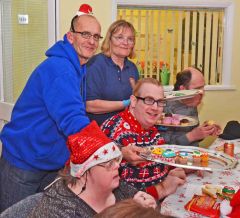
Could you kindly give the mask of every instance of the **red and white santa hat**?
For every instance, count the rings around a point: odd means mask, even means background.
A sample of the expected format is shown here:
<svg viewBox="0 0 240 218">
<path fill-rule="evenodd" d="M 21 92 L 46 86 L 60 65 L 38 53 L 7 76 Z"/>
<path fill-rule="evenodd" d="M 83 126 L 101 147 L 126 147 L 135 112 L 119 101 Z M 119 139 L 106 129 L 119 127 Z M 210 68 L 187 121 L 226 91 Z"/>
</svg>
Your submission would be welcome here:
<svg viewBox="0 0 240 218">
<path fill-rule="evenodd" d="M 223 200 L 220 205 L 220 207 L 221 217 L 226 218 L 239 218 L 240 216 L 240 188 L 235 194 L 231 200 L 230 201 L 226 200 Z"/>
<path fill-rule="evenodd" d="M 74 177 L 80 177 L 89 169 L 94 166 L 111 160 L 122 156 L 121 152 L 116 144 L 109 139 L 101 130 L 95 121 L 92 121 L 91 123 L 79 132 L 68 137 L 67 145 L 70 151 L 70 169 L 71 167 L 70 174 Z"/>
<path fill-rule="evenodd" d="M 86 4 L 82 4 L 76 14 L 77 16 L 84 15 L 93 15 L 92 8 L 90 5 Z"/>
</svg>

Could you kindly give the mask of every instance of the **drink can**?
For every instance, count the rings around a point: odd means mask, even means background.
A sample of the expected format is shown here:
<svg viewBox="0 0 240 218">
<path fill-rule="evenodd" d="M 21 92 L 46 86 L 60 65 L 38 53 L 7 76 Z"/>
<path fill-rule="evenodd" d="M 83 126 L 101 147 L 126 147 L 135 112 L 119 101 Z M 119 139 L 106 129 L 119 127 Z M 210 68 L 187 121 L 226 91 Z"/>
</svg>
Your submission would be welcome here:
<svg viewBox="0 0 240 218">
<path fill-rule="evenodd" d="M 224 153 L 225 153 L 233 157 L 234 157 L 234 143 L 224 143 Z"/>
</svg>

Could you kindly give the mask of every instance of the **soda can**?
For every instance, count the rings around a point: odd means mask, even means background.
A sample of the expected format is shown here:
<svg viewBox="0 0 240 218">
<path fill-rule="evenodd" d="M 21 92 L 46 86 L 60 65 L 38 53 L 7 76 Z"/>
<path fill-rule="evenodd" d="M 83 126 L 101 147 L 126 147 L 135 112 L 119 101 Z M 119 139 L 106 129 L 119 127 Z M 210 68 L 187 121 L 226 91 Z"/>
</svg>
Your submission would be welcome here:
<svg viewBox="0 0 240 218">
<path fill-rule="evenodd" d="M 225 153 L 233 157 L 234 157 L 234 143 L 224 143 L 224 153 Z"/>
</svg>

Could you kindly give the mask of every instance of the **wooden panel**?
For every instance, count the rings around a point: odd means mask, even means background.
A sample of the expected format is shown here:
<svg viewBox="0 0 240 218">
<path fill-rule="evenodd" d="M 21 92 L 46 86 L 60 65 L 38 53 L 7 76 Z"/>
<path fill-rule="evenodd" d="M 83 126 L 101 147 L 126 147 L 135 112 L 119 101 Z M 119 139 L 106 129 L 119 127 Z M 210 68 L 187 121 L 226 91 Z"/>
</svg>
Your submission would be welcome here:
<svg viewBox="0 0 240 218">
<path fill-rule="evenodd" d="M 166 60 L 166 54 L 167 46 L 166 33 L 167 29 L 166 31 L 166 11 L 164 11 L 166 10 L 162 11 L 161 22 L 161 31 L 163 40 L 162 41 L 161 45 L 163 45 L 160 47 L 164 48 L 161 50 L 163 50 L 162 55 L 162 59 L 164 62 L 165 64 Z"/>
<path fill-rule="evenodd" d="M 178 16 L 178 34 L 177 49 L 177 72 L 180 72 L 182 68 L 181 65 L 182 49 L 182 21 L 183 17 L 182 19 L 183 15 L 182 17 L 182 11 L 179 11 Z"/>
<path fill-rule="evenodd" d="M 197 44 L 196 39 L 197 41 L 196 37 L 197 31 L 197 12 L 193 12 L 192 19 L 192 34 L 191 49 L 192 47 L 191 52 L 191 64 L 193 67 L 196 63 L 195 64 L 196 58 L 196 48 Z"/>
<path fill-rule="evenodd" d="M 153 60 L 154 62 L 153 54 L 153 49 L 154 51 L 153 44 L 154 40 L 153 25 L 153 10 L 151 10 L 149 20 L 150 21 L 149 26 L 149 34 L 150 38 L 149 45 L 149 58 L 150 70 L 149 74 L 150 72 L 150 77 L 153 77 Z"/>
<path fill-rule="evenodd" d="M 213 12 L 213 19 L 212 36 L 212 52 L 211 67 L 210 76 L 211 74 L 210 81 L 210 85 L 211 85 L 215 84 L 216 80 L 216 66 L 217 50 L 217 40 L 218 34 L 217 36 L 218 30 L 218 12 Z"/>
<path fill-rule="evenodd" d="M 148 39 L 149 25 L 148 26 L 149 22 L 149 13 L 150 12 L 146 11 L 145 24 L 145 49 L 144 47 L 145 51 L 144 62 L 145 62 L 144 71 L 144 76 L 147 77 L 148 71 L 147 73 L 148 57 Z"/>
<path fill-rule="evenodd" d="M 211 50 L 210 52 L 211 35 L 211 29 L 212 17 L 212 13 L 210 12 L 206 12 L 206 35 L 205 39 L 206 37 L 205 44 L 205 52 L 204 69 L 204 76 L 206 84 L 209 84 L 209 71 L 210 67 L 209 65 L 211 56 L 210 58 Z"/>
<path fill-rule="evenodd" d="M 185 11 L 185 27 L 184 42 L 184 68 L 187 68 L 189 65 L 188 61 L 189 57 L 189 37 L 190 29 L 189 31 L 190 23 L 190 13 L 189 11 Z"/>
<path fill-rule="evenodd" d="M 199 20 L 198 33 L 199 31 L 198 38 L 198 52 L 197 61 L 197 65 L 201 70 L 203 66 L 203 45 L 204 29 L 204 16 L 205 12 L 200 11 L 199 14 Z"/>
<path fill-rule="evenodd" d="M 136 49 L 137 53 L 137 59 L 141 61 L 142 60 L 141 53 L 141 31 L 142 33 L 141 24 L 141 10 L 138 10 L 138 17 L 137 22 L 138 20 L 137 29 L 137 45 Z"/>
<path fill-rule="evenodd" d="M 219 75 L 219 82 L 221 85 L 222 81 L 222 71 L 223 55 L 223 38 L 224 30 L 223 32 L 224 26 L 223 27 L 224 23 L 223 25 L 224 14 L 222 11 L 219 15 L 219 21 L 218 36 L 219 36 L 218 41 L 218 51 L 217 56 L 218 54 L 217 61 L 217 72 Z"/>
<path fill-rule="evenodd" d="M 173 31 L 169 34 L 171 34 L 171 38 L 170 42 L 171 40 L 170 49 L 170 74 L 171 72 L 170 77 L 170 84 L 173 84 L 174 80 L 173 76 L 174 68 L 174 51 L 175 39 L 176 25 L 176 13 L 173 11 L 171 11 L 171 29 Z"/>
<path fill-rule="evenodd" d="M 157 19 L 158 23 L 157 28 L 157 37 L 156 35 L 157 39 L 157 49 L 158 47 L 157 54 L 157 58 L 158 62 L 157 67 L 157 72 L 161 71 L 160 70 L 160 56 L 161 58 L 160 53 L 160 45 L 161 47 L 160 42 L 161 37 L 160 32 L 160 27 L 161 15 L 161 11 L 159 10 L 157 14 Z M 160 82 L 159 72 L 157 75 L 157 78 Z"/>
</svg>

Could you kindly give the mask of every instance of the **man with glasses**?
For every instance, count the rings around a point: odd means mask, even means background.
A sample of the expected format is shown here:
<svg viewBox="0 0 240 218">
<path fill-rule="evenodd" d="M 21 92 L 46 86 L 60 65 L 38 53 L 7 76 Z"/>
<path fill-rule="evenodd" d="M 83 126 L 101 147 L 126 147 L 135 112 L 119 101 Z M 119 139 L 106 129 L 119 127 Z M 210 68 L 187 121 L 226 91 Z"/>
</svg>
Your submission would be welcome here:
<svg viewBox="0 0 240 218">
<path fill-rule="evenodd" d="M 179 101 L 172 101 L 167 103 L 167 107 L 165 107 L 164 112 L 169 113 L 185 115 L 193 117 L 198 120 L 198 112 L 197 107 L 201 104 L 204 93 L 204 89 L 205 83 L 204 78 L 202 73 L 198 68 L 190 67 L 177 74 L 176 78 L 176 82 L 174 86 L 174 91 L 183 90 L 198 89 L 202 91 L 197 95 L 192 98 L 186 99 Z M 220 134 L 221 130 L 220 126 L 215 124 L 209 125 L 208 121 L 203 123 L 204 124 L 191 127 L 180 127 L 182 128 L 169 127 L 166 132 L 162 132 L 163 135 L 167 143 L 172 144 L 186 145 L 193 146 L 199 146 L 199 141 L 210 135 L 215 136 Z"/>
<path fill-rule="evenodd" d="M 179 168 L 169 171 L 169 169 L 166 165 L 158 163 L 146 161 L 139 156 L 139 153 L 147 151 L 144 149 L 152 145 L 159 145 L 164 144 L 164 140 L 155 126 L 155 124 L 162 114 L 163 108 L 166 104 L 164 97 L 163 88 L 158 81 L 152 78 L 146 78 L 138 81 L 134 87 L 133 94 L 130 98 L 131 102 L 128 109 L 115 115 L 104 122 L 101 127 L 104 133 L 113 140 L 118 143 L 123 155 L 123 160 L 120 167 L 120 176 L 126 183 L 130 183 L 139 190 L 144 190 L 146 191 L 157 199 L 161 199 L 170 194 L 175 192 L 179 185 L 184 184 L 186 176 L 184 170 Z"/>
<path fill-rule="evenodd" d="M 69 157 L 69 152 L 66 146 L 66 140 L 69 135 L 77 132 L 90 123 L 85 111 L 86 92 L 85 87 L 86 62 L 93 56 L 97 49 L 101 38 L 101 28 L 99 23 L 95 17 L 82 12 L 80 16 L 76 15 L 72 20 L 70 31 L 65 35 L 63 40 L 56 43 L 46 52 L 47 59 L 34 70 L 15 105 L 10 122 L 6 124 L 1 133 L 1 139 L 3 146 L 3 153 L 0 162 L 0 212 L 20 200 L 34 193 L 42 191 L 44 187 L 54 179 L 58 170 L 62 168 Z"/>
</svg>

